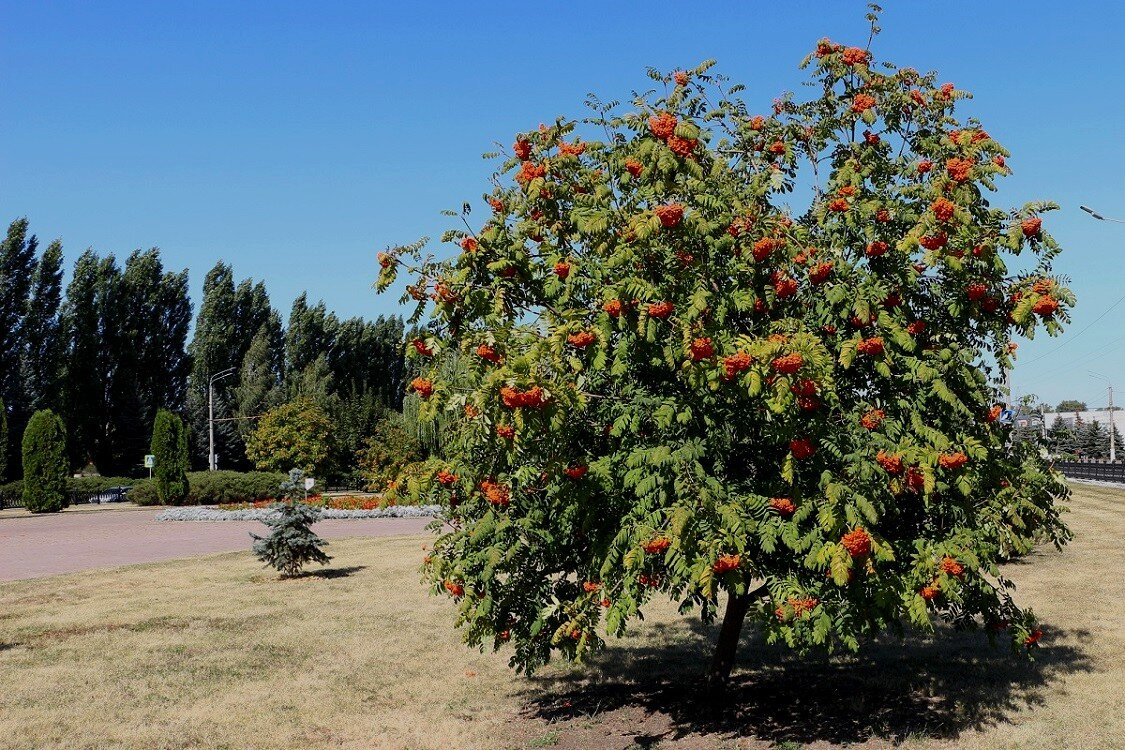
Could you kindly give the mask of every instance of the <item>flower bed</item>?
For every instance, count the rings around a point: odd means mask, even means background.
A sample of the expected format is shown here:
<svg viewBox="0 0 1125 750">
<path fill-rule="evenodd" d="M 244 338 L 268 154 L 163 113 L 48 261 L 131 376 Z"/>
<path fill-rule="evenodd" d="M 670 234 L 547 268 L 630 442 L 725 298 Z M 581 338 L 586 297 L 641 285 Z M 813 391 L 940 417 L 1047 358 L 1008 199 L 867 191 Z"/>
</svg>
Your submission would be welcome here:
<svg viewBox="0 0 1125 750">
<path fill-rule="evenodd" d="M 203 506 L 171 508 L 158 513 L 155 520 L 162 521 L 262 521 L 277 514 L 267 503 L 258 508 L 253 504 L 243 508 L 225 508 L 221 506 Z M 438 505 L 402 506 L 391 505 L 386 507 L 362 508 L 349 509 L 318 506 L 321 519 L 421 518 L 438 516 L 442 508 Z"/>
</svg>

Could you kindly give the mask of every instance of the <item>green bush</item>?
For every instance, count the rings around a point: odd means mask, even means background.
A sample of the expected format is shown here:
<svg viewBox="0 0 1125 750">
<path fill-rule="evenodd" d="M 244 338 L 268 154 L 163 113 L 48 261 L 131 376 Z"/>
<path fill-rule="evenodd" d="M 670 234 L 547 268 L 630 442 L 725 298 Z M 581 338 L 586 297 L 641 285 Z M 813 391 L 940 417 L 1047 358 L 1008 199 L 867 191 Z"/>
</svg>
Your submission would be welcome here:
<svg viewBox="0 0 1125 750">
<path fill-rule="evenodd" d="M 182 505 L 189 495 L 189 485 L 187 475 L 189 463 L 186 431 L 182 419 L 169 411 L 162 409 L 156 413 L 150 450 L 155 459 L 154 477 L 157 494 L 163 504 Z"/>
<path fill-rule="evenodd" d="M 24 479 L 23 495 L 24 505 L 30 512 L 58 512 L 68 505 L 66 482 L 69 466 L 66 450 L 66 431 L 61 419 L 50 410 L 40 410 L 33 415 L 24 432 L 22 444 L 22 452 Z"/>
<path fill-rule="evenodd" d="M 143 479 L 134 481 L 127 496 L 128 500 L 138 505 L 145 506 L 151 506 L 160 505 L 160 500 L 156 490 L 155 481 L 151 479 Z"/>
<path fill-rule="evenodd" d="M 287 479 L 285 474 L 268 472 L 202 471 L 187 473 L 189 489 L 184 505 L 212 505 L 275 499 L 282 494 L 280 486 Z M 156 479 L 134 480 L 127 498 L 138 505 L 148 506 L 161 504 L 157 491 Z"/>
<path fill-rule="evenodd" d="M 356 458 L 360 473 L 364 480 L 368 489 L 372 491 L 383 491 L 390 481 L 395 481 L 406 468 L 424 458 L 424 452 L 420 443 L 405 427 L 401 416 L 395 414 L 379 422 L 372 436 L 367 439 L 365 448 L 359 451 Z"/>
<path fill-rule="evenodd" d="M 260 420 L 256 428 L 246 439 L 246 455 L 260 469 L 274 471 L 287 471 L 296 467 L 311 476 L 323 478 L 330 474 L 330 466 L 334 443 L 334 424 L 324 410 L 308 399 L 299 399 L 267 412 Z"/>
<path fill-rule="evenodd" d="M 21 506 L 23 502 L 23 484 L 22 480 L 17 480 L 0 485 L 0 508 L 5 507 Z"/>
</svg>

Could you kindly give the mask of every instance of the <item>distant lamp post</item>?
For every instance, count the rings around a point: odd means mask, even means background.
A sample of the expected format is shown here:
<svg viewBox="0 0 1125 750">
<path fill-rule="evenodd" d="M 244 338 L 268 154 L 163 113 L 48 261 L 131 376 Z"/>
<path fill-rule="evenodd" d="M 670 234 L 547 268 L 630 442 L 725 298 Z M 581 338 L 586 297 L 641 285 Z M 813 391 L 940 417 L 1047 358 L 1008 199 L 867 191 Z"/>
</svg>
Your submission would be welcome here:
<svg viewBox="0 0 1125 750">
<path fill-rule="evenodd" d="M 1106 221 L 1125 224 L 1125 220 L 1121 219 L 1104 216 L 1088 206 L 1082 205 L 1079 207 L 1098 221 Z"/>
<path fill-rule="evenodd" d="M 222 379 L 231 375 L 235 372 L 235 368 L 232 367 L 210 376 L 208 383 L 208 418 L 209 440 L 209 460 L 208 471 L 217 471 L 217 459 L 215 451 L 214 418 L 214 383 Z"/>
<path fill-rule="evenodd" d="M 1107 384 L 1108 396 L 1108 407 L 1110 419 L 1109 434 L 1110 441 L 1109 450 L 1109 456 L 1110 462 L 1115 462 L 1116 458 L 1115 431 L 1113 393 L 1113 386 L 1109 378 L 1099 373 L 1092 371 L 1088 371 L 1091 376 L 1097 378 L 1104 380 Z"/>
</svg>

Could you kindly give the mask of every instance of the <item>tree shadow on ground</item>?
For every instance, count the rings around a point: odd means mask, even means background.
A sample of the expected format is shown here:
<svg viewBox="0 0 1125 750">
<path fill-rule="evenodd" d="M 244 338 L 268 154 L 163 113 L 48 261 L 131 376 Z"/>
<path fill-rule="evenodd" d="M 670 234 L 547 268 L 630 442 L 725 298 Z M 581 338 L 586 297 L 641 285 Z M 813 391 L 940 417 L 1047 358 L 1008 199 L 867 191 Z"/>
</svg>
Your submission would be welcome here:
<svg viewBox="0 0 1125 750">
<path fill-rule="evenodd" d="M 359 565 L 357 566 L 351 566 L 335 568 L 330 568 L 313 571 L 306 571 L 299 575 L 298 578 L 308 578 L 312 577 L 326 579 L 331 579 L 344 578 L 366 569 L 366 565 Z"/>
<path fill-rule="evenodd" d="M 674 739 L 693 734 L 752 737 L 772 741 L 858 743 L 877 737 L 897 742 L 909 736 L 954 739 L 963 731 L 1002 722 L 1009 713 L 1023 707 L 1043 704 L 1047 686 L 1062 675 L 1094 669 L 1085 649 L 1090 633 L 1047 628 L 1051 641 L 1070 642 L 1038 649 L 1032 662 L 1013 656 L 1006 645 L 990 646 L 984 634 L 945 630 L 931 636 L 876 640 L 854 656 L 795 655 L 781 647 L 765 645 L 757 636 L 742 639 L 740 660 L 727 692 L 721 696 L 706 690 L 702 675 L 709 662 L 714 629 L 687 623 L 646 628 L 646 645 L 610 645 L 585 673 L 535 677 L 526 714 L 555 724 L 628 708 L 667 715 L 671 730 L 659 739 Z M 658 739 L 643 736 L 634 741 Z"/>
</svg>

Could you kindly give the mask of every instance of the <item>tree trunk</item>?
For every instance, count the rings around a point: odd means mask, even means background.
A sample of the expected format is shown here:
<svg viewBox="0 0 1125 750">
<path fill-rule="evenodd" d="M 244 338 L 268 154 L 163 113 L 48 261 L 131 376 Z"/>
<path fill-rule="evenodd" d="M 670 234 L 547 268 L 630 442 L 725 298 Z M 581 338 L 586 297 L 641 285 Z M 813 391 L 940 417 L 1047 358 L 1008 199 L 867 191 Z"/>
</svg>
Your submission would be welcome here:
<svg viewBox="0 0 1125 750">
<path fill-rule="evenodd" d="M 765 592 L 765 585 L 742 595 L 729 594 L 728 601 L 708 676 L 708 681 L 713 688 L 723 689 L 728 682 L 734 665 L 738 646 L 745 618 L 751 603 Z"/>
</svg>

